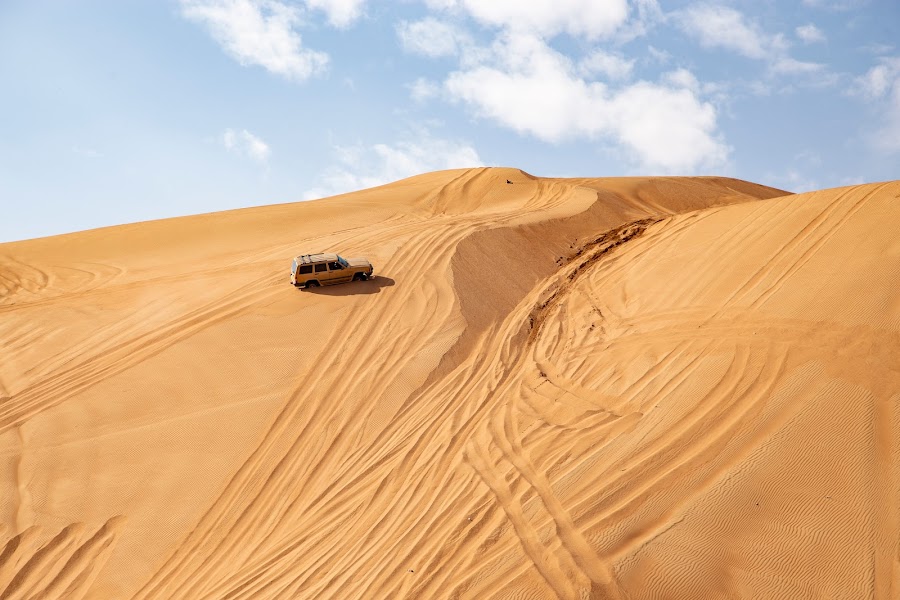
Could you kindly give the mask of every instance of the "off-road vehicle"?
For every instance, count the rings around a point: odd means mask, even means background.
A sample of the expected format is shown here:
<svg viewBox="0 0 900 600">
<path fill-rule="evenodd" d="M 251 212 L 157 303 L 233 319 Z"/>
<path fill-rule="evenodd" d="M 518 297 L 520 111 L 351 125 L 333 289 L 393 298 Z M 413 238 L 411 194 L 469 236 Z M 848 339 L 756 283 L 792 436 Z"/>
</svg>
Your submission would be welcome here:
<svg viewBox="0 0 900 600">
<path fill-rule="evenodd" d="M 331 285 L 352 281 L 369 279 L 373 273 L 373 266 L 366 258 L 356 258 L 346 259 L 334 253 L 317 253 L 297 256 L 292 262 L 290 281 L 295 286 L 308 289 L 322 285 Z"/>
</svg>

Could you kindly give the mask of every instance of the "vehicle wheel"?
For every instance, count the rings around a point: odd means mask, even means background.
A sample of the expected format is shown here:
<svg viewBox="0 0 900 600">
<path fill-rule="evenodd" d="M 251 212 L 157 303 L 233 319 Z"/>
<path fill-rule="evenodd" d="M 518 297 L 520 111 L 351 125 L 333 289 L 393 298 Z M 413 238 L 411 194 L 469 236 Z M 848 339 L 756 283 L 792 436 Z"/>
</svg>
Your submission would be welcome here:
<svg viewBox="0 0 900 600">
<path fill-rule="evenodd" d="M 318 281 L 312 280 L 308 282 L 307 281 L 306 288 L 309 289 L 316 287 L 320 287 L 320 283 Z"/>
<path fill-rule="evenodd" d="M 355 281 L 365 281 L 366 279 L 366 275 L 362 273 L 355 273 L 353 279 Z"/>
</svg>

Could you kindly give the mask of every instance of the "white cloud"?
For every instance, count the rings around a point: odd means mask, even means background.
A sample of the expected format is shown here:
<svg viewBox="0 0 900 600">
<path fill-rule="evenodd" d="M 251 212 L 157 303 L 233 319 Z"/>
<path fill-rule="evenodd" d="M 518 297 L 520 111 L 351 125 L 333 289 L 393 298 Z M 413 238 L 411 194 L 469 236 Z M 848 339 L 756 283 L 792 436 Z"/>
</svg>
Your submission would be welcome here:
<svg viewBox="0 0 900 600">
<path fill-rule="evenodd" d="M 877 99 L 884 96 L 897 84 L 900 79 L 900 57 L 889 57 L 881 59 L 879 64 L 872 68 L 864 75 L 857 79 L 857 84 L 862 95 L 870 99 Z"/>
<path fill-rule="evenodd" d="M 631 75 L 635 63 L 634 59 L 625 59 L 622 55 L 610 53 L 597 49 L 579 61 L 579 71 L 587 76 L 601 74 L 612 80 L 619 80 L 628 79 Z"/>
<path fill-rule="evenodd" d="M 868 0 L 802 0 L 802 4 L 808 7 L 823 9 L 834 11 L 845 11 L 860 7 L 862 5 L 868 2 Z"/>
<path fill-rule="evenodd" d="M 181 0 L 182 12 L 186 18 L 203 24 L 222 48 L 242 65 L 259 65 L 274 73 L 293 80 L 304 80 L 324 70 L 328 62 L 328 56 L 324 53 L 305 49 L 296 27 L 302 22 L 298 9 L 276 0 Z"/>
<path fill-rule="evenodd" d="M 612 98 L 610 106 L 615 134 L 636 153 L 641 163 L 652 168 L 660 168 L 669 172 L 680 172 L 693 171 L 701 167 L 716 166 L 723 164 L 727 158 L 728 148 L 715 136 L 716 124 L 716 112 L 711 104 L 700 102 L 694 93 L 686 88 L 669 87 L 643 82 L 627 88 Z"/>
<path fill-rule="evenodd" d="M 658 49 L 651 45 L 648 45 L 647 49 L 650 60 L 655 63 L 663 65 L 668 64 L 671 60 L 671 54 L 664 50 Z"/>
<path fill-rule="evenodd" d="M 704 47 L 718 47 L 728 49 L 750 58 L 764 59 L 769 53 L 772 40 L 759 30 L 758 26 L 747 21 L 742 13 L 729 7 L 706 4 L 697 4 L 672 14 L 676 22 L 686 34 L 696 37 Z"/>
<path fill-rule="evenodd" d="M 391 145 L 382 143 L 366 146 L 361 144 L 335 147 L 338 164 L 326 170 L 313 187 L 304 194 L 305 199 L 319 198 L 377 186 L 418 174 L 439 170 L 480 166 L 482 162 L 476 150 L 469 144 L 458 141 L 435 138 L 427 130 L 420 130 Z"/>
<path fill-rule="evenodd" d="M 817 27 L 811 23 L 810 24 L 799 26 L 795 29 L 795 33 L 800 40 L 807 44 L 826 41 L 826 38 L 823 32 Z"/>
<path fill-rule="evenodd" d="M 883 149 L 888 152 L 900 152 L 900 81 L 895 80 L 890 98 L 886 107 L 885 124 L 884 130 L 878 134 L 875 140 L 876 146 Z"/>
<path fill-rule="evenodd" d="M 611 35 L 626 22 L 628 15 L 628 0 L 531 0 L 524 2 L 517 0 L 428 0 L 427 4 L 434 9 L 462 9 L 482 24 L 518 32 L 528 32 L 547 37 L 562 33 L 594 39 Z M 656 4 L 654 0 L 640 0 L 639 5 Z"/>
<path fill-rule="evenodd" d="M 238 131 L 229 128 L 224 131 L 221 137 L 222 143 L 226 149 L 238 155 L 248 157 L 258 162 L 265 163 L 270 155 L 270 148 L 263 140 L 245 129 Z"/>
<path fill-rule="evenodd" d="M 698 80 L 691 72 L 683 68 L 663 74 L 663 79 L 674 86 L 691 90 L 697 91 L 701 88 Z"/>
<path fill-rule="evenodd" d="M 787 57 L 775 59 L 771 65 L 771 71 L 776 74 L 787 75 L 806 75 L 820 73 L 825 71 L 825 65 L 818 63 L 800 61 Z"/>
<path fill-rule="evenodd" d="M 417 80 L 408 86 L 411 98 L 417 102 L 423 102 L 438 96 L 442 88 L 436 83 L 423 78 L 418 78 Z"/>
<path fill-rule="evenodd" d="M 633 9 L 628 20 L 620 29 L 616 34 L 614 40 L 618 44 L 624 44 L 637 38 L 647 35 L 651 29 L 659 23 L 664 22 L 666 17 L 659 5 L 657 0 L 632 0 L 631 5 Z"/>
<path fill-rule="evenodd" d="M 890 53 L 894 51 L 894 46 L 890 44 L 882 43 L 871 43 L 860 47 L 859 49 L 872 54 L 879 55 L 885 55 Z"/>
<path fill-rule="evenodd" d="M 450 97 L 470 105 L 477 114 L 518 132 L 552 142 L 579 138 L 616 140 L 641 166 L 672 172 L 685 172 L 724 163 L 729 151 L 717 134 L 715 107 L 699 98 L 696 92 L 696 79 L 688 79 L 685 72 L 661 84 L 642 81 L 614 91 L 601 82 L 583 80 L 569 59 L 555 51 L 535 36 L 509 33 L 500 37 L 485 60 L 450 74 L 444 85 Z"/>
<path fill-rule="evenodd" d="M 308 7 L 312 9 L 317 9 L 326 13 L 329 23 L 333 26 L 339 28 L 346 28 L 358 19 L 362 14 L 364 5 L 367 0 L 305 0 Z"/>
<path fill-rule="evenodd" d="M 617 115 L 616 135 L 637 154 L 642 164 L 670 171 L 692 171 L 704 165 L 719 165 L 725 162 L 728 150 L 713 134 L 716 128 L 716 113 L 711 104 L 699 102 L 691 90 L 665 87 L 645 82 L 641 82 L 624 90 L 613 98 L 611 105 L 613 115 Z"/>
<path fill-rule="evenodd" d="M 593 97 L 602 98 L 605 94 L 605 85 L 598 83 L 589 84 L 572 76 L 573 66 L 568 59 L 549 48 L 538 38 L 526 35 L 507 34 L 493 45 L 493 55 L 482 64 L 451 73 L 444 85 L 452 98 L 461 100 L 476 108 L 479 114 L 522 133 L 529 133 L 544 140 L 558 141 L 573 134 L 577 129 L 576 120 L 584 105 L 590 105 Z"/>
<path fill-rule="evenodd" d="M 882 126 L 878 132 L 874 133 L 871 137 L 873 144 L 879 149 L 891 153 L 900 151 L 900 56 L 883 58 L 863 76 L 857 78 L 858 94 L 872 102 L 882 114 Z"/>
<path fill-rule="evenodd" d="M 401 21 L 397 26 L 396 30 L 404 49 L 410 52 L 431 57 L 453 56 L 459 53 L 460 47 L 469 41 L 468 36 L 452 25 L 429 16 L 422 20 L 413 22 Z"/>
<path fill-rule="evenodd" d="M 701 3 L 671 14 L 675 23 L 688 35 L 697 39 L 702 46 L 709 48 L 721 48 L 735 52 L 745 57 L 766 62 L 769 76 L 792 77 L 805 87 L 821 88 L 835 85 L 841 77 L 830 72 L 825 64 L 798 60 L 789 55 L 790 43 L 783 34 L 770 34 L 763 31 L 757 23 L 749 19 L 742 13 L 730 7 Z M 807 43 L 825 40 L 824 35 L 815 25 L 810 24 L 796 28 L 797 35 Z M 771 93 L 770 85 L 758 83 L 756 93 Z"/>
<path fill-rule="evenodd" d="M 458 0 L 425 0 L 426 5 L 433 10 L 450 10 L 456 8 L 458 4 Z"/>
</svg>

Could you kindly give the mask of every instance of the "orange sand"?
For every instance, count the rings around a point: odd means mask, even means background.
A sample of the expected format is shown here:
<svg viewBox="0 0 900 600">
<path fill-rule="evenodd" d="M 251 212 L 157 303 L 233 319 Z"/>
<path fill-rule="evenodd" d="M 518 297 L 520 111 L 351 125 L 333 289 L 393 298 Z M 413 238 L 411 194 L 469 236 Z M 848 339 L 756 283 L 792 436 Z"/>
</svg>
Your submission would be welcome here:
<svg viewBox="0 0 900 600">
<path fill-rule="evenodd" d="M 727 178 L 538 179 L 512 168 L 442 171 L 323 201 L 281 205 L 122 226 L 0 245 L 0 598 L 98 599 L 453 598 L 463 599 L 712 598 L 900 598 L 900 181 L 796 195 Z M 287 284 L 291 257 L 317 250 L 369 257 L 376 267 L 376 280 L 305 292 Z"/>
</svg>

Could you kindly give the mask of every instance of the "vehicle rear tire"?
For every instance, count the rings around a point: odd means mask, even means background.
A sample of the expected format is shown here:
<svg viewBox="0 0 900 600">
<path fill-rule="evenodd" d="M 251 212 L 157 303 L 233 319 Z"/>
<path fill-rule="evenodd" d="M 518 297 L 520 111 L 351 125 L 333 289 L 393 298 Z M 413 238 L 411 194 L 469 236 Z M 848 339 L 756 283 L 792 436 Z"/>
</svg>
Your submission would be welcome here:
<svg viewBox="0 0 900 600">
<path fill-rule="evenodd" d="M 306 283 L 306 289 L 312 289 L 310 288 L 320 287 L 320 283 L 318 281 L 312 280 Z"/>
</svg>

